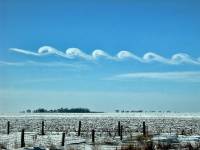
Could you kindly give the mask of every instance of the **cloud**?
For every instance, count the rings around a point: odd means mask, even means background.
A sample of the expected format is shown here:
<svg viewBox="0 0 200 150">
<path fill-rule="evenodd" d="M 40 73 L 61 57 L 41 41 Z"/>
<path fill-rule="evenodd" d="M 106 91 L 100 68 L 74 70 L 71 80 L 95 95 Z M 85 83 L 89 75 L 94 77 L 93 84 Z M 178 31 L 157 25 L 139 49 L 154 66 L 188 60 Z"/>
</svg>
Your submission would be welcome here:
<svg viewBox="0 0 200 150">
<path fill-rule="evenodd" d="M 91 56 L 81 51 L 80 49 L 76 48 L 69 48 L 66 50 L 66 54 L 64 54 L 68 57 L 73 58 L 79 57 L 87 60 L 91 60 L 93 58 Z"/>
<path fill-rule="evenodd" d="M 37 62 L 33 61 L 19 62 L 12 62 L 4 61 L 0 61 L 0 66 L 20 66 L 18 67 L 23 66 L 29 66 L 44 67 L 60 67 L 71 68 L 75 69 L 88 70 L 88 68 L 89 70 L 88 65 L 80 63 L 72 63 L 56 62 Z"/>
<path fill-rule="evenodd" d="M 0 66 L 24 66 L 24 63 L 22 62 L 10 62 L 4 61 L 0 61 Z"/>
<path fill-rule="evenodd" d="M 77 48 L 68 48 L 65 52 L 65 53 L 54 48 L 50 46 L 43 46 L 39 48 L 37 52 L 34 52 L 26 50 L 15 48 L 10 48 L 9 50 L 13 51 L 27 55 L 39 56 L 39 57 L 47 55 L 53 55 L 63 57 L 67 59 L 75 59 L 79 58 L 84 60 L 93 61 L 94 61 L 100 58 L 111 59 L 109 60 L 117 61 L 128 60 L 126 59 L 137 61 L 143 63 L 147 63 L 156 62 L 173 65 L 184 64 L 189 64 L 200 65 L 200 58 L 193 58 L 189 55 L 185 53 L 178 53 L 171 56 L 171 58 L 167 58 L 165 57 L 152 52 L 148 52 L 143 55 L 143 57 L 140 57 L 129 51 L 124 51 L 126 50 L 120 51 L 115 55 L 112 56 L 106 52 L 102 50 L 98 49 L 94 50 L 91 54 L 84 53 L 84 52 Z"/>
<path fill-rule="evenodd" d="M 40 56 L 40 54 L 38 53 L 33 52 L 21 49 L 15 48 L 10 48 L 9 50 L 13 51 L 24 54 L 29 55 Z"/>
<path fill-rule="evenodd" d="M 97 58 L 103 57 L 108 59 L 112 59 L 114 58 L 102 50 L 98 49 L 97 49 L 93 51 L 92 54 L 92 58 L 95 59 L 99 59 Z"/>
<path fill-rule="evenodd" d="M 147 52 L 149 53 L 144 54 L 143 59 L 144 62 L 148 62 L 155 61 L 164 63 L 168 63 L 166 64 L 170 63 L 170 60 L 163 57 L 159 55 L 152 52 Z"/>
<path fill-rule="evenodd" d="M 187 81 L 200 82 L 200 71 L 184 71 L 182 72 L 139 72 L 123 74 L 116 75 L 112 77 L 106 78 L 106 80 L 117 80 L 121 81 L 126 80 L 130 81 L 131 80 L 139 79 L 156 80 L 164 80 L 181 81 Z"/>
<path fill-rule="evenodd" d="M 118 51 L 117 58 L 122 60 L 125 59 L 133 59 L 137 60 L 141 62 L 143 62 L 143 60 L 139 57 L 132 53 L 128 51 L 120 51 L 119 53 Z"/>
<path fill-rule="evenodd" d="M 40 47 L 38 50 L 38 52 L 39 56 L 48 55 L 53 55 L 51 54 L 56 55 L 67 58 L 71 58 L 72 57 L 68 56 L 64 53 L 52 47 L 48 46 L 42 46 L 44 47 Z"/>
<path fill-rule="evenodd" d="M 196 60 L 187 54 L 183 53 L 181 53 L 173 55 L 170 61 L 170 63 L 178 64 L 179 63 L 187 63 L 200 65 L 200 63 L 199 59 Z"/>
</svg>

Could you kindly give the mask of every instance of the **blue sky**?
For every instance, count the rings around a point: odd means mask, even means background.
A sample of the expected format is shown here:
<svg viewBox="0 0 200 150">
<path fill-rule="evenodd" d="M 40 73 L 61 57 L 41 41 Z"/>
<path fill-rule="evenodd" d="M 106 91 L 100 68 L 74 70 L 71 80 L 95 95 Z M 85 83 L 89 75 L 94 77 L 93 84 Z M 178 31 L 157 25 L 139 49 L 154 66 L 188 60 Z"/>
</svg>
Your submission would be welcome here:
<svg viewBox="0 0 200 150">
<path fill-rule="evenodd" d="M 151 110 L 194 111 L 199 111 L 200 85 L 200 8 L 200 1 L 196 0 L 169 0 L 165 1 L 155 0 L 98 0 L 94 1 L 90 0 L 73 0 L 32 1 L 20 0 L 16 1 L 12 0 L 0 0 L 0 112 L 17 112 L 28 108 L 33 109 L 41 107 L 49 108 L 68 107 L 87 107 L 93 110 L 110 112 L 116 109 L 135 110 L 139 109 L 146 110 Z"/>
</svg>

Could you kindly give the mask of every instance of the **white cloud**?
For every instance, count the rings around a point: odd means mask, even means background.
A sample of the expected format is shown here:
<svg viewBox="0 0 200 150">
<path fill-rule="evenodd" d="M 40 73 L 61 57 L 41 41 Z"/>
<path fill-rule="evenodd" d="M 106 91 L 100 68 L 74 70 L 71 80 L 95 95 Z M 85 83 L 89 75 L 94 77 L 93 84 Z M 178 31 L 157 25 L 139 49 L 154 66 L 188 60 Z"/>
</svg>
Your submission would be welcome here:
<svg viewBox="0 0 200 150">
<path fill-rule="evenodd" d="M 72 63 L 56 62 L 37 62 L 33 61 L 19 62 L 12 62 L 4 61 L 0 61 L 0 66 L 20 66 L 18 67 L 23 66 L 35 66 L 40 67 L 38 66 L 49 67 L 63 67 L 76 69 L 75 68 L 79 69 L 78 68 L 82 70 L 87 70 L 88 68 L 88 66 L 84 64 L 78 63 Z"/>
<path fill-rule="evenodd" d="M 0 61 L 0 66 L 24 66 L 24 63 L 22 62 L 10 62 L 4 61 Z"/>
<path fill-rule="evenodd" d="M 9 50 L 13 51 L 24 54 L 29 55 L 40 56 L 40 54 L 33 52 L 21 49 L 15 48 L 10 48 Z"/>
<path fill-rule="evenodd" d="M 91 60 L 93 58 L 91 56 L 81 51 L 80 49 L 76 48 L 69 48 L 66 50 L 66 54 L 64 54 L 68 57 L 73 58 L 79 57 L 87 60 Z"/>
<path fill-rule="evenodd" d="M 163 63 L 169 63 L 170 61 L 170 60 L 163 57 L 159 55 L 152 52 L 147 52 L 149 53 L 144 54 L 143 59 L 144 62 L 148 62 L 155 61 Z"/>
<path fill-rule="evenodd" d="M 130 59 L 134 59 L 138 61 L 143 62 L 143 60 L 139 57 L 132 53 L 128 51 L 120 51 L 119 53 L 118 51 L 117 58 L 122 60 L 125 59 L 129 58 Z"/>
<path fill-rule="evenodd" d="M 187 63 L 200 65 L 200 63 L 199 59 L 196 60 L 187 54 L 183 53 L 181 53 L 173 55 L 170 61 L 170 63 L 176 64 L 179 63 Z"/>
<path fill-rule="evenodd" d="M 186 71 L 184 72 L 139 72 L 123 74 L 116 75 L 112 77 L 107 78 L 106 80 L 122 80 L 120 81 L 126 80 L 130 81 L 131 80 L 139 79 L 156 80 L 165 80 L 182 81 L 187 81 L 200 82 L 200 71 Z"/>
<path fill-rule="evenodd" d="M 48 46 L 43 46 L 44 47 L 40 47 L 38 50 L 38 53 L 40 56 L 45 55 L 52 55 L 50 54 L 61 56 L 61 57 L 72 58 L 68 56 L 64 53 L 52 47 Z"/>
<path fill-rule="evenodd" d="M 130 59 L 144 63 L 157 62 L 167 64 L 175 65 L 184 63 L 187 64 L 191 64 L 200 65 L 200 58 L 193 58 L 189 55 L 184 53 L 178 53 L 171 56 L 173 57 L 169 58 L 166 58 L 157 54 L 152 52 L 148 52 L 143 55 L 143 57 L 140 57 L 132 53 L 133 52 L 122 50 L 124 51 L 119 51 L 116 55 L 112 56 L 110 55 L 106 52 L 98 49 L 93 51 L 91 54 L 87 54 L 77 48 L 68 48 L 65 52 L 65 53 L 54 48 L 49 46 L 42 46 L 44 47 L 40 47 L 37 52 L 34 52 L 26 50 L 15 48 L 10 48 L 9 50 L 13 51 L 27 55 L 40 56 L 51 55 L 55 55 L 69 59 L 73 59 L 80 58 L 85 60 L 92 61 L 96 60 L 100 57 L 101 57 L 115 61 L 120 60 Z"/>
<path fill-rule="evenodd" d="M 98 59 L 100 57 L 104 57 L 108 59 L 112 59 L 114 58 L 102 50 L 98 49 L 97 49 L 92 52 L 92 56 L 94 59 Z"/>
</svg>

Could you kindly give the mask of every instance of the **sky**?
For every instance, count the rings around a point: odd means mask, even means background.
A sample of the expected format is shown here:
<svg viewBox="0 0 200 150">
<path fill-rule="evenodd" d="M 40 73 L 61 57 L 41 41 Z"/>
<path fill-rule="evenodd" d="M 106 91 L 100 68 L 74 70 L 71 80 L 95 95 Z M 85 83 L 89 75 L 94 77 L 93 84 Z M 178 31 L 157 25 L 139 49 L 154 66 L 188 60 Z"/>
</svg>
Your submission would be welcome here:
<svg viewBox="0 0 200 150">
<path fill-rule="evenodd" d="M 53 0 L 49 1 L 31 0 L 0 0 L 0 112 L 18 112 L 22 110 L 42 108 L 52 109 L 61 108 L 84 107 L 96 111 L 114 112 L 116 109 L 123 110 L 147 110 L 185 112 L 198 112 L 200 103 L 200 19 L 200 0 L 169 0 L 165 1 L 157 0 L 69 0 Z"/>
</svg>

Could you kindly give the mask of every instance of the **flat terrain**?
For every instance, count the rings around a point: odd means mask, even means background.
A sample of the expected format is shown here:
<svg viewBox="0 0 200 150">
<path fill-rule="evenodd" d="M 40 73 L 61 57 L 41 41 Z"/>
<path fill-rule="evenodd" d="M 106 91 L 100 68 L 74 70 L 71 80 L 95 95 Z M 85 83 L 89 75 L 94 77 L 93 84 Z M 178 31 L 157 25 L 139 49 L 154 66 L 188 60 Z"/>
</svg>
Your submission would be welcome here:
<svg viewBox="0 0 200 150">
<path fill-rule="evenodd" d="M 61 149 L 68 146 L 75 146 L 79 149 L 87 148 L 88 150 L 94 144 L 103 147 L 100 149 L 114 149 L 123 145 L 132 144 L 141 147 L 143 141 L 152 141 L 154 145 L 159 144 L 159 142 L 168 142 L 172 139 L 172 143 L 179 143 L 179 146 L 183 146 L 189 144 L 198 147 L 200 144 L 200 113 L 165 113 L 143 112 L 141 113 L 94 113 L 76 114 L 72 113 L 68 114 L 64 113 L 60 114 L 55 113 L 49 114 L 25 113 L 27 114 L 0 114 L 0 144 L 5 148 L 12 149 L 20 147 L 21 135 L 21 130 L 25 128 L 25 145 L 31 147 L 35 146 L 42 147 L 40 146 L 49 147 L 58 147 Z M 60 148 L 62 137 L 62 133 L 65 133 L 65 146 Z M 122 140 L 118 133 L 118 121 L 122 127 Z M 143 139 L 143 122 L 145 122 L 146 132 L 147 136 Z M 10 121 L 10 134 L 7 136 L 7 122 Z M 95 129 L 95 142 L 92 142 L 92 130 Z M 44 122 L 44 131 L 45 135 L 41 135 L 42 121 Z M 81 121 L 81 133 L 79 137 L 78 135 L 79 121 Z"/>
</svg>

